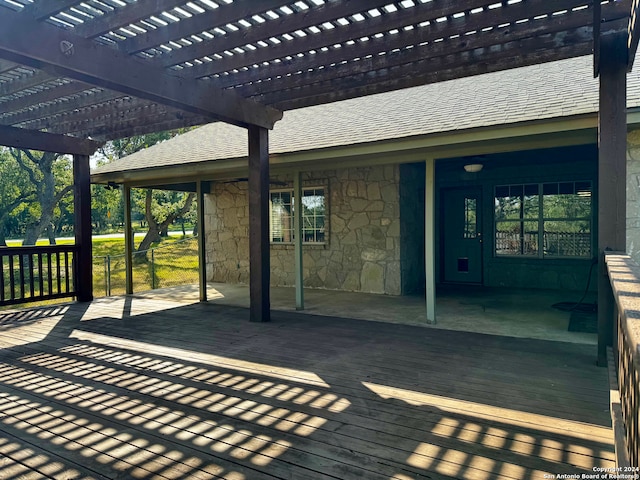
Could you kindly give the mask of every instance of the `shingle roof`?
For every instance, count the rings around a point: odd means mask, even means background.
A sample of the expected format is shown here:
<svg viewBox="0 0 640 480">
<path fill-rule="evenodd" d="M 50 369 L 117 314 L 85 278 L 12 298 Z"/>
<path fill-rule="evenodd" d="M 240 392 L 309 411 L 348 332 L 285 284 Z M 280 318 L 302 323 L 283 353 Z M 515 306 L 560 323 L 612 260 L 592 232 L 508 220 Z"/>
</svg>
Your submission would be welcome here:
<svg viewBox="0 0 640 480">
<path fill-rule="evenodd" d="M 471 129 L 479 127 L 498 126 L 521 122 L 595 113 L 598 108 L 598 80 L 593 78 L 592 57 L 588 56 L 459 79 L 323 105 L 288 111 L 270 134 L 269 149 L 271 154 L 278 154 Z M 105 173 L 242 157 L 247 156 L 247 135 L 244 129 L 221 123 L 212 123 L 113 162 L 97 169 L 92 173 Z M 628 107 L 640 106 L 640 76 L 635 72 L 628 76 Z"/>
</svg>

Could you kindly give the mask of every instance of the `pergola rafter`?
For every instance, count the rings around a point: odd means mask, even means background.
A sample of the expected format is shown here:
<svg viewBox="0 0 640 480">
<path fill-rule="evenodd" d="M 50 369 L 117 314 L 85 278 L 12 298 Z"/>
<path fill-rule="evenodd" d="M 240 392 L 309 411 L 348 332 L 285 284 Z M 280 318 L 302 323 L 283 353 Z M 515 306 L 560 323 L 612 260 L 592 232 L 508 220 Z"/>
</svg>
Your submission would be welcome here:
<svg viewBox="0 0 640 480">
<path fill-rule="evenodd" d="M 218 119 L 242 125 L 259 124 L 270 127 L 275 119 L 266 106 L 296 108 L 426 83 L 592 53 L 594 0 L 522 0 L 518 1 L 464 0 L 343 1 L 333 0 L 261 0 L 229 3 L 218 0 L 160 0 L 113 2 L 93 0 L 0 0 L 0 27 L 8 40 L 0 42 L 4 53 L 0 59 L 0 124 L 105 139 L 131 132 L 152 132 L 169 124 L 183 127 Z M 617 20 L 629 27 L 629 57 L 633 58 L 635 23 L 631 0 L 620 0 L 601 3 L 603 28 L 609 28 Z M 139 109 L 150 108 L 157 103 L 168 107 L 156 123 Z M 74 45 L 72 57 L 59 51 L 62 40 Z M 138 98 L 135 103 L 122 102 L 125 97 Z M 266 115 L 266 123 L 254 116 Z M 99 109 L 99 120 L 91 115 Z M 37 35 L 43 40 L 31 42 Z M 408 80 L 398 75 L 412 75 Z"/>
<path fill-rule="evenodd" d="M 223 4 L 215 10 L 209 10 L 200 15 L 191 17 L 179 22 L 170 23 L 163 28 L 154 29 L 143 34 L 127 39 L 122 42 L 121 48 L 128 53 L 137 53 L 145 50 L 152 49 L 164 44 L 207 31 L 211 31 L 237 21 L 289 4 L 291 0 L 256 0 L 249 3 L 243 2 L 228 4 Z M 205 44 L 203 48 L 209 48 Z"/>
<path fill-rule="evenodd" d="M 37 23 L 22 14 L 5 12 L 0 18 L 0 28 L 6 40 L 0 43 L 0 56 L 15 62 L 58 73 L 70 78 L 183 109 L 190 112 L 242 126 L 257 125 L 269 128 L 282 116 L 279 112 L 244 99 L 232 93 L 209 88 L 197 81 L 172 76 L 153 66 L 145 65 L 133 58 L 129 58 L 110 48 L 93 42 L 45 23 Z M 33 42 L 33 37 L 38 38 L 38 42 Z"/>
<path fill-rule="evenodd" d="M 369 39 L 367 42 L 350 44 L 318 51 L 314 55 L 296 56 L 269 66 L 269 74 L 274 78 L 308 72 L 317 72 L 318 65 L 325 67 L 360 59 L 366 59 L 381 56 L 379 52 L 388 52 L 387 55 L 395 55 L 404 52 L 413 51 L 415 58 L 436 58 L 440 56 L 497 45 L 507 34 L 512 41 L 534 37 L 540 33 L 569 32 L 573 29 L 583 27 L 592 14 L 587 8 L 569 16 L 560 16 L 533 20 L 528 22 L 512 24 L 520 19 L 524 9 L 515 5 L 504 16 L 509 25 L 495 28 L 481 36 L 456 37 L 450 40 L 436 41 L 458 35 L 462 27 L 480 30 L 491 27 L 494 21 L 489 12 L 484 12 L 475 16 L 471 22 L 464 18 L 458 18 L 441 25 L 435 25 L 432 30 L 413 29 Z M 258 82 L 265 78 L 260 68 L 255 67 L 234 73 L 219 76 L 213 80 L 214 84 L 220 87 L 240 86 Z M 545 0 L 535 0 L 528 9 L 527 13 L 543 12 L 547 8 Z M 592 31 L 584 26 L 590 37 Z"/>
</svg>

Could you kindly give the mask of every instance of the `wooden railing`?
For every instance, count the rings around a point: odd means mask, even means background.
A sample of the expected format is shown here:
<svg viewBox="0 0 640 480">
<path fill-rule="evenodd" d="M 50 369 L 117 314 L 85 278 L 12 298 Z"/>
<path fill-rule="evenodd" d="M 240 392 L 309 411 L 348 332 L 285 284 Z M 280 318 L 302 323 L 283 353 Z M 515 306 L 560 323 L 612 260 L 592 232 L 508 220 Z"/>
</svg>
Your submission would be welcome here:
<svg viewBox="0 0 640 480">
<path fill-rule="evenodd" d="M 76 296 L 74 260 L 77 249 L 76 245 L 61 245 L 57 246 L 0 247 L 0 306 Z"/>
<path fill-rule="evenodd" d="M 613 315 L 613 349 L 612 354 L 614 366 L 611 393 L 611 402 L 612 422 L 616 447 L 616 457 L 618 466 L 623 468 L 640 466 L 640 414 L 639 410 L 640 393 L 640 267 L 628 255 L 614 254 L 606 254 L 605 259 L 613 298 L 611 315 Z M 640 473 L 636 470 L 629 470 L 629 473 Z"/>
</svg>

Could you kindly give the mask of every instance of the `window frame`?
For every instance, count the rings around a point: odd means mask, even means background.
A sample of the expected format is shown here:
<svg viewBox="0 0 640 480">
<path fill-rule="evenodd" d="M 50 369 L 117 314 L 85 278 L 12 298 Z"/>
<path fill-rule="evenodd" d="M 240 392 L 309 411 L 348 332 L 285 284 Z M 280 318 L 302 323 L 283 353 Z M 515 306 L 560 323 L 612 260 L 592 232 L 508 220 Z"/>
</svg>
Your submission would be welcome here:
<svg viewBox="0 0 640 480">
<path fill-rule="evenodd" d="M 556 260 L 584 260 L 593 256 L 594 246 L 594 182 L 590 180 L 563 180 L 558 181 L 529 182 L 493 185 L 493 257 L 496 258 Z M 545 223 L 554 221 L 575 222 L 589 222 L 589 253 L 585 255 L 562 255 L 546 253 L 545 242 Z M 588 184 L 590 193 L 589 212 L 589 217 L 577 216 L 557 217 L 545 216 L 544 205 L 545 196 L 550 194 L 545 194 L 545 185 L 557 185 L 560 192 L 559 184 L 573 184 L 574 195 L 579 195 L 577 184 Z M 508 219 L 498 220 L 496 213 L 496 201 L 498 197 L 497 192 L 499 188 L 508 188 L 522 186 L 522 200 L 526 195 L 525 187 L 534 185 L 537 189 L 537 216 L 527 218 L 524 214 L 525 208 L 521 205 L 521 216 L 516 219 Z M 521 232 L 520 245 L 520 253 L 512 253 L 502 254 L 498 253 L 497 242 L 498 225 L 510 223 L 519 224 L 522 233 L 525 223 L 537 223 L 537 233 L 536 238 L 537 250 L 535 254 L 524 254 L 524 238 Z"/>
<path fill-rule="evenodd" d="M 295 245 L 295 240 L 295 193 L 293 188 L 277 188 L 269 190 L 269 241 L 270 245 Z M 274 241 L 272 233 L 273 231 L 273 218 L 272 193 L 285 193 L 289 193 L 291 200 L 291 241 Z M 312 230 L 314 233 L 314 238 L 317 238 L 317 233 L 319 230 L 316 225 L 317 215 L 311 216 L 305 216 L 303 210 L 302 227 L 303 234 L 302 245 L 314 245 L 323 246 L 328 244 L 327 227 L 327 221 L 328 217 L 327 212 L 328 202 L 326 185 L 312 184 L 306 185 L 301 188 L 303 199 L 306 191 L 322 191 L 322 195 L 325 212 L 323 216 L 323 226 L 322 230 L 324 235 L 324 241 L 309 241 L 305 240 L 305 230 Z M 305 228 L 305 218 L 312 218 L 314 225 L 313 229 Z"/>
</svg>

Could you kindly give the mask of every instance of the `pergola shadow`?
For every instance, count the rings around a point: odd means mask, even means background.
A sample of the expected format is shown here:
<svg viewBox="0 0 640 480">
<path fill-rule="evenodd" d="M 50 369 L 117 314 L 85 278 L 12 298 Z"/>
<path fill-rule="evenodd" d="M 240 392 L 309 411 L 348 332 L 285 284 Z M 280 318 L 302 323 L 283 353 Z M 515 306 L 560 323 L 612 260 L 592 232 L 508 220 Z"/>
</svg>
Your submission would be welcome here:
<svg viewBox="0 0 640 480">
<path fill-rule="evenodd" d="M 16 478 L 30 470 L 57 478 L 342 478 L 504 478 L 535 479 L 546 473 L 585 473 L 614 464 L 606 411 L 606 373 L 593 367 L 590 349 L 577 345 L 513 339 L 281 312 L 268 324 L 249 324 L 247 309 L 200 304 L 176 307 L 128 297 L 65 307 L 65 312 L 39 310 L 42 323 L 17 324 L 0 332 L 3 348 L 0 354 L 0 421 L 2 425 L 0 452 L 7 460 L 0 468 L 2 478 Z M 20 342 L 26 333 L 36 340 Z"/>
</svg>

